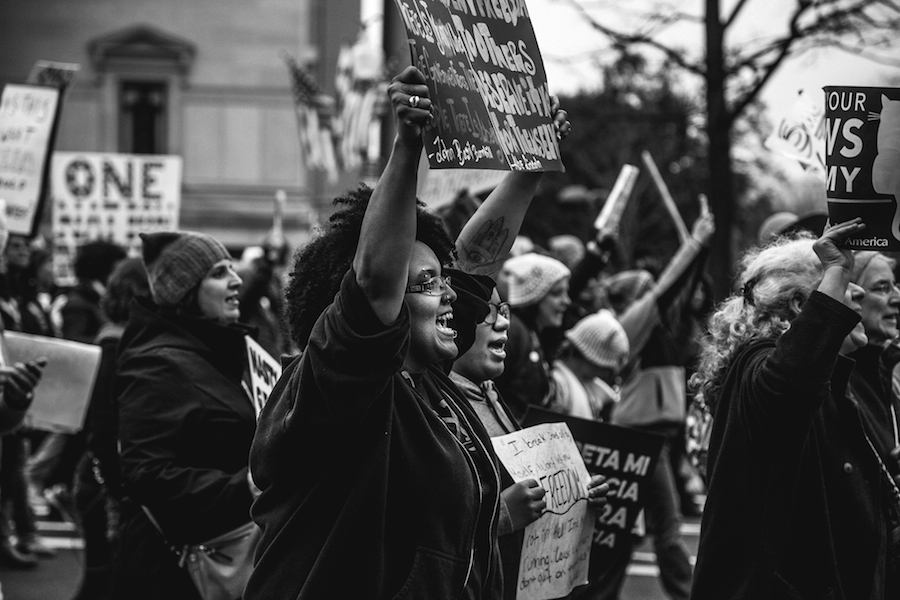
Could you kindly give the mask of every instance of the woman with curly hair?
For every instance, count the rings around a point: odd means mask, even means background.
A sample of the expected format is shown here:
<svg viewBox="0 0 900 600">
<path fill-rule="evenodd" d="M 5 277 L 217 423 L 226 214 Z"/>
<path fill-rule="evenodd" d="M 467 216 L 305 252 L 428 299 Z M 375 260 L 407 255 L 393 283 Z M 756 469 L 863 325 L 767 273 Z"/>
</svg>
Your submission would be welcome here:
<svg viewBox="0 0 900 600">
<path fill-rule="evenodd" d="M 779 598 L 886 599 L 887 497 L 879 483 L 880 465 L 863 436 L 859 411 L 847 384 L 853 361 L 841 356 L 867 343 L 860 319 L 862 288 L 850 282 L 853 265 L 853 252 L 839 248 L 843 240 L 865 228 L 858 218 L 826 230 L 818 240 L 780 238 L 764 248 L 751 251 L 742 261 L 741 293 L 726 300 L 712 317 L 694 383 L 698 385 L 714 416 L 708 463 L 709 487 L 692 590 L 693 600 Z"/>
<path fill-rule="evenodd" d="M 277 598 L 498 598 L 502 588 L 496 530 L 500 479 L 488 434 L 442 367 L 457 356 L 451 304 L 457 296 L 444 269 L 454 261 L 453 245 L 439 220 L 416 201 L 416 172 L 423 145 L 422 134 L 433 120 L 425 77 L 412 66 L 393 79 L 388 91 L 398 132 L 386 168 L 374 189 L 363 188 L 338 201 L 338 209 L 321 234 L 297 254 L 287 294 L 288 314 L 294 341 L 304 351 L 286 369 L 262 413 L 251 452 L 251 471 L 262 492 L 251 512 L 263 530 L 255 569 L 243 597 L 249 600 Z"/>
</svg>

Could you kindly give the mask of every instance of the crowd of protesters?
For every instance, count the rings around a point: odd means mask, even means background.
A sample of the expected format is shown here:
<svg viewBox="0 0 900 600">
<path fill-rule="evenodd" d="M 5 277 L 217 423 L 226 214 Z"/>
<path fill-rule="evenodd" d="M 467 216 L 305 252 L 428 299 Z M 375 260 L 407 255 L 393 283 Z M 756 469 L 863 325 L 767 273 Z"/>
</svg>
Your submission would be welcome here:
<svg viewBox="0 0 900 600">
<path fill-rule="evenodd" d="M 673 257 L 656 273 L 638 269 L 611 272 L 617 232 L 600 230 L 586 243 L 571 235 L 555 236 L 544 249 L 518 235 L 541 175 L 510 172 L 460 227 L 451 227 L 416 199 L 416 176 L 425 133 L 435 118 L 423 74 L 409 66 L 387 88 L 397 134 L 381 179 L 336 199 L 334 213 L 314 239 L 294 254 L 287 277 L 277 270 L 289 260 L 283 247 L 247 250 L 239 263 L 216 238 L 188 231 L 144 233 L 141 259 L 106 241 L 84 245 L 75 262 L 78 286 L 54 298 L 47 250 L 21 237 L 9 240 L 0 287 L 0 312 L 4 328 L 96 344 L 104 351 L 83 431 L 77 434 L 42 433 L 18 426 L 46 362 L 0 366 L 0 431 L 2 435 L 0 559 L 7 567 L 28 568 L 53 554 L 36 534 L 35 512 L 40 506 L 78 522 L 85 542 L 84 576 L 74 599 L 199 599 L 199 592 L 174 551 L 253 522 L 260 527 L 254 567 L 243 598 L 515 598 L 524 529 L 546 510 L 545 491 L 534 478 L 516 482 L 495 455 L 490 438 L 519 431 L 531 407 L 657 434 L 663 448 L 641 496 L 665 594 L 672 599 L 771 598 L 887 599 L 900 597 L 900 298 L 893 259 L 882 253 L 845 251 L 841 241 L 865 227 L 858 219 L 815 231 L 789 230 L 798 220 L 773 220 L 741 262 L 737 291 L 714 309 L 704 266 L 714 228 L 712 215 L 704 209 Z M 593 553 L 586 584 L 574 589 L 571 599 L 618 599 L 638 534 L 609 554 Z M 244 339 L 250 334 L 286 366 L 261 415 L 254 414 Z M 695 494 L 699 472 L 685 454 L 685 420 L 692 401 L 712 416 L 705 470 L 706 505 Z M 702 509 L 700 547 L 695 568 L 680 533 L 681 518 Z M 603 506 L 610 486 L 598 475 L 583 483 L 591 506 Z M 552 119 L 562 144 L 572 126 L 555 98 Z"/>
</svg>

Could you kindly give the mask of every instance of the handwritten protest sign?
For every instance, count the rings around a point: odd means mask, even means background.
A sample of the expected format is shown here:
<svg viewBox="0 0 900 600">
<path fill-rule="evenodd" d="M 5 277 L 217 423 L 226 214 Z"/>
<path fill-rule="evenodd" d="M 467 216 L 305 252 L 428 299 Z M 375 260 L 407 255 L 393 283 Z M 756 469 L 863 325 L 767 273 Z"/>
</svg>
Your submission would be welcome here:
<svg viewBox="0 0 900 600">
<path fill-rule="evenodd" d="M 867 227 L 860 234 L 845 240 L 845 246 L 857 250 L 900 251 L 900 88 L 846 87 L 825 87 L 826 191 L 830 221 L 836 224 L 860 216 Z"/>
<path fill-rule="evenodd" d="M 282 372 L 282 368 L 279 362 L 275 359 L 258 343 L 249 336 L 245 336 L 251 379 L 251 398 L 257 418 L 258 418 Z"/>
<path fill-rule="evenodd" d="M 70 153 L 56 152 L 53 157 L 51 168 L 51 189 L 53 205 L 52 226 L 54 241 L 54 275 L 58 285 L 74 285 L 72 265 L 78 247 L 89 241 L 100 239 L 116 242 L 128 248 L 131 255 L 139 256 L 140 242 L 139 233 L 178 229 L 181 194 L 182 160 L 177 156 L 117 154 L 111 153 Z"/>
<path fill-rule="evenodd" d="M 602 563 L 614 556 L 614 548 L 627 541 L 627 537 L 644 505 L 643 498 L 644 484 L 652 473 L 662 447 L 663 440 L 661 436 L 632 429 L 578 418 L 530 407 L 525 417 L 525 425 L 562 422 L 568 425 L 589 473 L 605 475 L 611 488 L 607 504 L 598 512 L 593 541 L 594 560 Z"/>
<path fill-rule="evenodd" d="M 566 424 L 556 423 L 535 426 L 492 439 L 496 453 L 514 480 L 536 479 L 545 491 L 546 510 L 539 519 L 525 528 L 518 581 L 509 583 L 516 586 L 518 600 L 544 600 L 566 596 L 575 586 L 587 584 L 587 572 L 594 515 L 587 502 L 587 484 L 590 478 Z"/>
<path fill-rule="evenodd" d="M 542 61 L 524 0 L 505 2 L 448 2 L 444 0 L 395 0 L 408 35 L 413 64 L 426 76 L 435 116 L 434 127 L 425 132 L 426 153 L 432 168 L 466 168 L 535 171 L 563 170 L 551 109 L 551 102 Z"/>
<path fill-rule="evenodd" d="M 100 346 L 17 332 L 8 331 L 3 335 L 7 349 L 9 362 L 25 362 L 45 357 L 48 361 L 38 385 L 34 389 L 34 398 L 25 421 L 30 427 L 41 430 L 71 433 L 79 431 L 83 426 L 94 383 L 99 367 L 102 351 Z"/>
<path fill-rule="evenodd" d="M 4 87 L 0 104 L 0 197 L 7 202 L 6 212 L 9 232 L 30 236 L 33 231 L 40 203 L 53 130 L 56 118 L 60 92 L 57 88 L 30 85 L 9 84 Z"/>
</svg>

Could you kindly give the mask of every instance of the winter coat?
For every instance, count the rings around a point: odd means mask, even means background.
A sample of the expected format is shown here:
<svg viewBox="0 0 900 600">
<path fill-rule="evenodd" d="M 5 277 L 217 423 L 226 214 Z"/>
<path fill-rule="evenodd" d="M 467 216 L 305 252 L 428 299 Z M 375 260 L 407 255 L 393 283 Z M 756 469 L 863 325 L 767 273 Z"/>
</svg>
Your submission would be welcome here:
<svg viewBox="0 0 900 600">
<path fill-rule="evenodd" d="M 843 339 L 860 319 L 858 314 L 828 296 L 814 292 L 789 328 L 779 339 L 750 343 L 733 358 L 714 409 L 714 421 L 709 453 L 709 484 L 692 591 L 693 600 L 733 600 L 802 599 L 861 600 L 884 599 L 887 523 L 886 503 L 879 466 L 863 435 L 858 407 L 846 392 L 852 361 L 838 355 Z"/>
<path fill-rule="evenodd" d="M 248 477 L 248 458 L 255 425 L 255 412 L 241 382 L 246 365 L 245 330 L 235 326 L 225 327 L 203 320 L 165 315 L 151 310 L 143 301 L 135 302 L 119 347 L 120 355 L 114 391 L 118 402 L 122 481 L 126 500 L 120 529 L 121 541 L 114 572 L 114 596 L 118 598 L 195 599 L 199 597 L 185 570 L 178 567 L 177 560 L 139 507 L 146 506 L 157 520 L 169 543 L 178 546 L 203 542 L 249 522 L 252 497 Z"/>
<path fill-rule="evenodd" d="M 404 598 L 420 600 L 455 598 L 498 598 L 502 585 L 497 539 L 499 475 L 488 435 L 453 383 L 435 366 L 409 381 L 401 373 L 410 338 L 409 312 L 405 304 L 395 324 L 383 326 L 358 285 L 352 268 L 344 277 L 339 294 L 315 324 L 306 351 L 288 367 L 264 407 L 251 454 L 252 474 L 263 493 L 253 505 L 253 518 L 263 529 L 255 570 L 245 591 L 244 600 L 351 598 L 358 600 Z M 432 406 L 442 397 L 472 438 L 466 448 Z"/>
</svg>

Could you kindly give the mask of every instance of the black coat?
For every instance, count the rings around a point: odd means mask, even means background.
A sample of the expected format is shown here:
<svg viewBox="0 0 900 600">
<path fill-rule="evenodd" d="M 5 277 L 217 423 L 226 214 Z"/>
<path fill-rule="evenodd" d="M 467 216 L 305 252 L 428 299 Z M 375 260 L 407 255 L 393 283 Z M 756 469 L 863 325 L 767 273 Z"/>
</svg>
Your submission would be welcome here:
<svg viewBox="0 0 900 600">
<path fill-rule="evenodd" d="M 863 435 L 858 407 L 844 392 L 853 362 L 838 356 L 842 341 L 859 319 L 858 314 L 826 296 L 815 292 L 780 340 L 752 343 L 734 358 L 716 406 L 709 456 L 709 491 L 703 518 L 692 596 L 694 600 L 783 599 L 871 600 L 884 598 L 887 515 L 880 468 Z"/>
<path fill-rule="evenodd" d="M 254 409 L 240 382 L 247 363 L 243 329 L 224 327 L 203 320 L 163 316 L 136 302 L 122 339 L 115 388 L 118 404 L 122 478 L 127 501 L 121 526 L 121 546 L 115 576 L 115 598 L 198 598 L 188 577 L 139 507 L 144 504 L 157 519 L 171 544 L 199 543 L 249 522 L 252 497 L 248 480 L 249 451 L 255 427 Z"/>
</svg>

